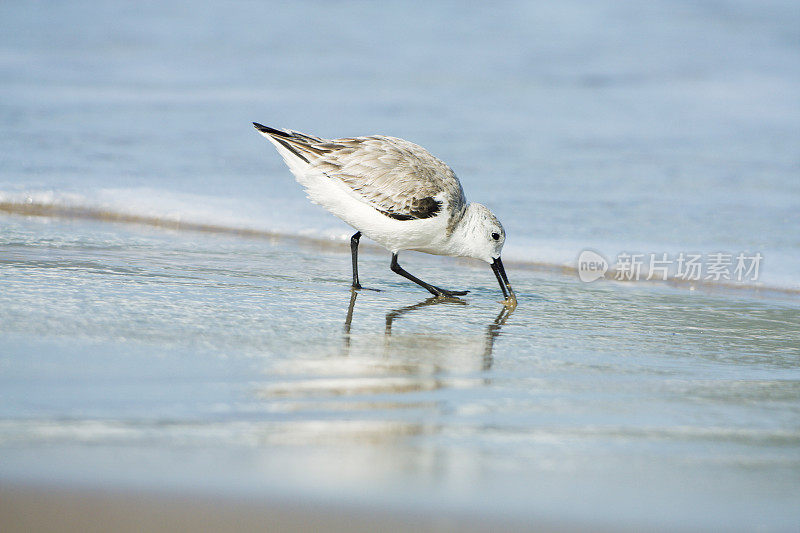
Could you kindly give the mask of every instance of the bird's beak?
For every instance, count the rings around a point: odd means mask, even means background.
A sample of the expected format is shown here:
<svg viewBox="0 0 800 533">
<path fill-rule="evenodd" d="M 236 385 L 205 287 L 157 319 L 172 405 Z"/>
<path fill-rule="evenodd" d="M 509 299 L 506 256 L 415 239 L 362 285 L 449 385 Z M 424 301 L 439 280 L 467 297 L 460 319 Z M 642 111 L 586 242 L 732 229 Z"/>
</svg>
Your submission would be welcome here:
<svg viewBox="0 0 800 533">
<path fill-rule="evenodd" d="M 499 256 L 492 262 L 491 266 L 496 276 L 505 297 L 507 305 L 516 306 L 517 302 L 515 294 L 510 284 L 504 269 L 504 266 Z"/>
</svg>

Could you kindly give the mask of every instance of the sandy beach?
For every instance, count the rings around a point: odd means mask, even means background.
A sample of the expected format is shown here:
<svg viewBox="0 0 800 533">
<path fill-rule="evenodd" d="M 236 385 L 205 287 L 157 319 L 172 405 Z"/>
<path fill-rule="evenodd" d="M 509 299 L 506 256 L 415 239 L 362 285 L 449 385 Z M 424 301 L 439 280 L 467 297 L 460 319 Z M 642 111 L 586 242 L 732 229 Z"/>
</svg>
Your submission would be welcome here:
<svg viewBox="0 0 800 533">
<path fill-rule="evenodd" d="M 360 507 L 316 503 L 280 502 L 250 498 L 227 498 L 161 494 L 157 492 L 111 491 L 76 489 L 33 488 L 28 485 L 14 488 L 0 488 L 0 520 L 4 531 L 11 533 L 38 531 L 87 532 L 111 530 L 121 532 L 223 531 L 238 532 L 250 531 L 341 532 L 404 532 L 415 531 L 479 533 L 493 531 L 529 531 L 533 526 L 495 517 L 492 521 L 476 516 L 451 516 L 430 512 L 404 513 Z M 571 531 L 569 527 L 557 527 L 539 523 L 534 526 L 537 531 Z"/>
</svg>

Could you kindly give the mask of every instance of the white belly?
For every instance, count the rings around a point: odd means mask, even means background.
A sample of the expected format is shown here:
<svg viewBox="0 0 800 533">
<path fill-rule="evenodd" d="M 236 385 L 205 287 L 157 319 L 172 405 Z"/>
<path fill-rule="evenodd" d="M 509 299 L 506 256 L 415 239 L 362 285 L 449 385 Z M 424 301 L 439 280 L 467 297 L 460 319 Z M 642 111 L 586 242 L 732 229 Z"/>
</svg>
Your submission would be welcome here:
<svg viewBox="0 0 800 533">
<path fill-rule="evenodd" d="M 310 177 L 304 185 L 310 199 L 328 210 L 367 237 L 394 253 L 403 250 L 417 250 L 433 253 L 447 255 L 446 246 L 447 237 L 446 233 L 447 219 L 444 209 L 438 216 L 424 219 L 402 221 L 390 218 L 356 197 L 347 185 L 323 175 Z"/>
</svg>

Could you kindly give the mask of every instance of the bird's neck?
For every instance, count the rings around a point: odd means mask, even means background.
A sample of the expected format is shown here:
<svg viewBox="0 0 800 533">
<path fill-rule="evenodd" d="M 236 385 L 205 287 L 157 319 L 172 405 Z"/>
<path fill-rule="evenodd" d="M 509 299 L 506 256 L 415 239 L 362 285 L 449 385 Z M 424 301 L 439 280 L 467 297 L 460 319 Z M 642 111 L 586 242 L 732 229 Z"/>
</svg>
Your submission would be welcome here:
<svg viewBox="0 0 800 533">
<path fill-rule="evenodd" d="M 475 252 L 473 249 L 471 235 L 476 231 L 476 227 L 479 223 L 478 209 L 474 208 L 475 204 L 469 203 L 466 208 L 463 215 L 455 226 L 449 241 L 450 255 L 454 256 L 469 257 L 476 257 Z"/>
</svg>

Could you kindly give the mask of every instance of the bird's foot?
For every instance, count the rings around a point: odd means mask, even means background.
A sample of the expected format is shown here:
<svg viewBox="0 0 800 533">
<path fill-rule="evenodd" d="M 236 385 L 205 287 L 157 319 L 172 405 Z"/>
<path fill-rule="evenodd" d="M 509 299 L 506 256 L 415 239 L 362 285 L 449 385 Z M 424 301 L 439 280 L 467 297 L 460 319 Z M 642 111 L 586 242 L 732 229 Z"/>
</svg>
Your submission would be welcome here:
<svg viewBox="0 0 800 533">
<path fill-rule="evenodd" d="M 444 289 L 437 287 L 433 287 L 435 291 L 434 295 L 438 297 L 452 298 L 456 298 L 460 296 L 463 296 L 469 293 L 469 291 L 452 291 Z"/>
<path fill-rule="evenodd" d="M 370 288 L 361 286 L 358 282 L 350 287 L 354 290 L 367 290 L 377 292 L 381 292 L 381 290 L 379 289 Z"/>
</svg>

